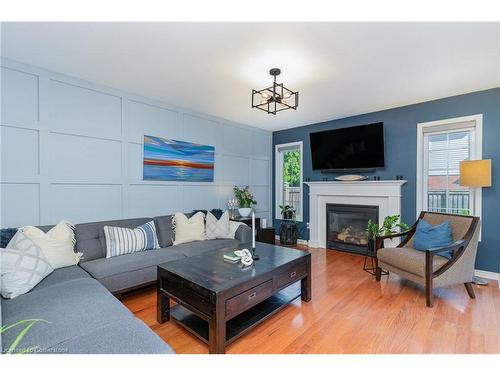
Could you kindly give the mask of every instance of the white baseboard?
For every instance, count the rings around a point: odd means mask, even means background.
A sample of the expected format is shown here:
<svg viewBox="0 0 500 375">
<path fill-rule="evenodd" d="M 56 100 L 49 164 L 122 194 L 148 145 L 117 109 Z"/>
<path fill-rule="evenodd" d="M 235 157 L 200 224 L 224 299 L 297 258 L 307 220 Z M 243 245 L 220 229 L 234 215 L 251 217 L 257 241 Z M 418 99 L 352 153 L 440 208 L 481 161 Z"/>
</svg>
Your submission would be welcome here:
<svg viewBox="0 0 500 375">
<path fill-rule="evenodd" d="M 500 290 L 500 273 L 498 273 L 487 271 L 475 269 L 475 276 L 482 278 L 489 279 L 487 280 L 492 280 L 496 281 L 499 288 Z"/>
</svg>

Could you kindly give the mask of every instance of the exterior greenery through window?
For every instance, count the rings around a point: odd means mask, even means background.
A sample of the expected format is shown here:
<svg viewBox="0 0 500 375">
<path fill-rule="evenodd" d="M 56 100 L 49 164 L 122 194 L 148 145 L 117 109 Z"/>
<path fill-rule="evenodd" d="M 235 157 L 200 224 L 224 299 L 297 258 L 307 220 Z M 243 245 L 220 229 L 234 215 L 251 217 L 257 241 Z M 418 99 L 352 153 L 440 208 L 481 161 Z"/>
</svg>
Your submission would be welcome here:
<svg viewBox="0 0 500 375">
<path fill-rule="evenodd" d="M 300 187 L 300 151 L 286 151 L 284 154 L 284 174 L 283 179 L 285 184 L 289 187 Z"/>
<path fill-rule="evenodd" d="M 295 211 L 295 219 L 301 222 L 302 218 L 302 143 L 291 143 L 293 144 L 278 145 L 276 149 L 276 171 L 277 175 L 276 181 L 277 185 L 276 198 L 276 214 L 277 218 L 281 218 L 281 211 L 280 206 L 291 206 Z"/>
</svg>

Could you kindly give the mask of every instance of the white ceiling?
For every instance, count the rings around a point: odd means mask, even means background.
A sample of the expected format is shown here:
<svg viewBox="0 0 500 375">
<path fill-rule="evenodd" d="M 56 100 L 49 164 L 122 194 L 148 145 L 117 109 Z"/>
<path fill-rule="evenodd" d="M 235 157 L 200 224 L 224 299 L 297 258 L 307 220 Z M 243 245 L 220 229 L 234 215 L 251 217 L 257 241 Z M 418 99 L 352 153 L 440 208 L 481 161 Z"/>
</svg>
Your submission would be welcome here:
<svg viewBox="0 0 500 375">
<path fill-rule="evenodd" d="M 190 109 L 270 130 L 287 128 L 500 86 L 500 23 L 2 23 L 2 56 Z M 268 71 L 272 66 L 282 69 L 281 81 L 290 88 L 300 92 L 300 102 L 297 111 L 289 110 L 274 116 L 250 107 L 251 90 L 266 87 L 271 81 Z"/>
</svg>

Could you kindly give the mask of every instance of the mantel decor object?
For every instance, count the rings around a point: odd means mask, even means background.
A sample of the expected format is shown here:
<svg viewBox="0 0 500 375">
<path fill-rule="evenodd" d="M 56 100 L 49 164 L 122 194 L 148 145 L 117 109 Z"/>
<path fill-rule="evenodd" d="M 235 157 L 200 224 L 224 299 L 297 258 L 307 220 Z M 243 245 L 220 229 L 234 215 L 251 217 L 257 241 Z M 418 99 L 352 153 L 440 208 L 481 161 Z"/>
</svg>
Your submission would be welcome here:
<svg viewBox="0 0 500 375">
<path fill-rule="evenodd" d="M 362 181 L 367 179 L 369 177 L 365 176 L 352 174 L 346 174 L 348 175 L 344 175 L 336 176 L 335 179 L 337 181 Z"/>
</svg>

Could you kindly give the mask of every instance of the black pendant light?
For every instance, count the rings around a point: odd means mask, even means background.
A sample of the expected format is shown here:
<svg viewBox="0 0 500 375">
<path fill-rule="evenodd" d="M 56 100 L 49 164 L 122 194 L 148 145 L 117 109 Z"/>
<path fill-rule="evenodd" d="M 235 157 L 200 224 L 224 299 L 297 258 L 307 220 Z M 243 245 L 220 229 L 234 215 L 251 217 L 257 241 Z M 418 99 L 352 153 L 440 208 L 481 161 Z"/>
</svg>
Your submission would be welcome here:
<svg viewBox="0 0 500 375">
<path fill-rule="evenodd" d="M 273 85 L 269 87 L 259 90 L 252 90 L 252 108 L 257 108 L 274 115 L 278 112 L 289 109 L 292 109 L 296 110 L 298 105 L 298 92 L 295 92 L 287 88 L 281 83 L 276 83 L 276 78 L 282 71 L 278 68 L 272 68 L 269 72 L 270 75 L 274 77 Z"/>
</svg>

